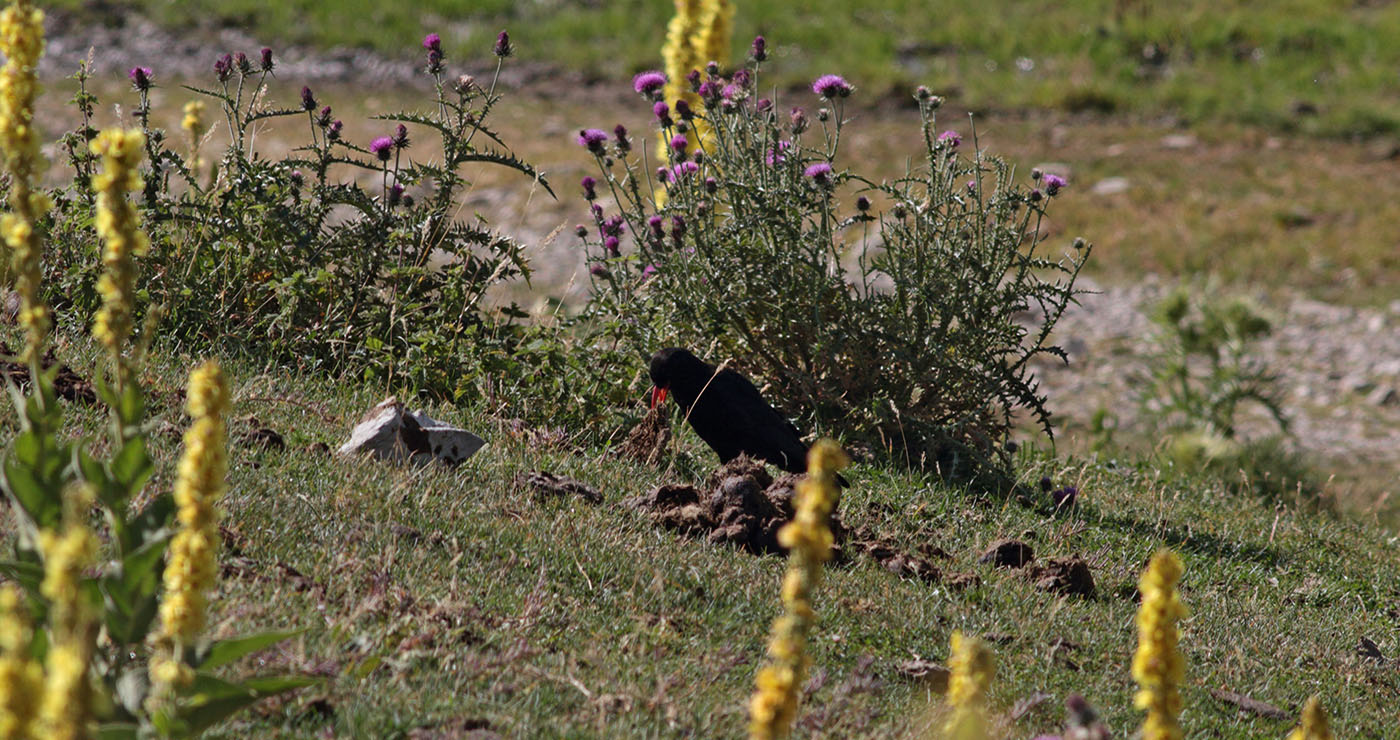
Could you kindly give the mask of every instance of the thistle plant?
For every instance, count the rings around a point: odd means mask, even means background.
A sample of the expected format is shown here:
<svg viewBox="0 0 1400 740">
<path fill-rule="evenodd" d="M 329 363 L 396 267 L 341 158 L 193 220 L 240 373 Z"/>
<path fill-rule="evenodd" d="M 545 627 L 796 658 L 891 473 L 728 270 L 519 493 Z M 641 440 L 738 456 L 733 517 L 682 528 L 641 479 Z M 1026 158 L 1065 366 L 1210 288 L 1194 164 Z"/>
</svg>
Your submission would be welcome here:
<svg viewBox="0 0 1400 740">
<path fill-rule="evenodd" d="M 1287 740 L 1334 740 L 1334 735 L 1330 728 L 1327 714 L 1318 696 L 1311 696 L 1305 704 L 1300 720 L 1300 725 L 1288 736 Z"/>
<path fill-rule="evenodd" d="M 1155 554 L 1140 578 L 1141 603 L 1136 619 L 1139 636 L 1138 646 L 1132 665 L 1132 676 L 1140 687 L 1134 698 L 1135 706 L 1147 713 L 1141 729 L 1143 740 L 1179 740 L 1184 736 L 1177 720 L 1183 706 L 1178 687 L 1184 682 L 1185 660 L 1178 648 L 1178 622 L 1188 614 L 1178 595 L 1177 586 L 1182 573 L 1182 565 L 1178 557 L 1168 549 Z"/>
<path fill-rule="evenodd" d="M 808 459 L 808 477 L 799 483 L 793 520 L 778 532 L 779 543 L 789 551 L 789 565 L 781 590 L 784 613 L 774 621 L 768 649 L 769 664 L 760 669 L 756 677 L 756 690 L 749 703 L 750 740 L 768 740 L 788 737 L 795 717 L 801 690 L 810 662 L 807 652 L 807 640 L 817 618 L 811 603 L 812 593 L 820 583 L 823 564 L 830 559 L 834 540 L 829 520 L 840 496 L 835 475 L 849 463 L 838 445 L 830 440 L 819 440 L 811 449 Z"/>
<path fill-rule="evenodd" d="M 520 171 L 548 195 L 550 185 L 534 168 L 514 156 L 488 121 L 502 96 L 498 89 L 499 70 L 514 50 L 508 36 L 496 40 L 497 76 L 481 80 L 451 74 L 438 36 L 430 33 L 424 44 L 434 92 L 422 110 L 376 116 L 382 128 L 366 140 L 353 141 L 329 98 L 302 84 L 290 105 L 275 103 L 275 52 L 225 54 L 214 61 L 210 83 L 186 87 L 201 98 L 185 106 L 180 135 L 168 136 L 154 116 L 136 118 L 145 141 L 141 205 L 151 240 L 165 246 L 145 259 L 142 289 L 163 312 L 162 340 L 264 357 L 273 363 L 376 374 L 385 382 L 452 398 L 493 396 L 502 369 L 536 339 L 518 321 L 526 315 L 515 305 L 493 301 L 488 294 L 500 284 L 529 278 L 530 268 L 520 244 L 494 232 L 482 218 L 462 218 L 460 198 L 470 184 L 471 166 L 493 165 Z M 88 316 L 106 301 L 88 252 L 92 237 L 89 179 L 77 177 L 61 194 L 50 232 L 60 237 L 51 247 L 56 275 L 46 293 L 65 317 Z M 270 158 L 259 151 L 254 131 L 279 126 L 305 143 L 284 157 Z M 162 71 L 153 65 L 131 72 L 137 108 Z M 229 131 L 229 144 L 218 152 L 200 151 L 211 122 Z M 421 136 L 439 139 L 432 158 L 414 156 Z M 138 306 L 130 318 L 138 326 L 144 309 Z"/>
<path fill-rule="evenodd" d="M 712 343 L 717 353 L 772 385 L 774 395 L 792 405 L 784 411 L 823 433 L 862 439 L 900 462 L 953 472 L 973 469 L 1003 472 L 1011 463 L 1003 445 L 1014 417 L 1024 411 L 1050 433 L 1050 414 L 1032 373 L 1030 361 L 1039 355 L 1066 356 L 1048 340 L 1058 319 L 1079 293 L 1073 285 L 1091 250 L 1081 239 L 1059 252 L 1048 249 L 1041 226 L 1046 210 L 1068 183 L 1040 176 L 1020 177 L 1004 162 L 963 146 L 959 135 L 940 135 L 935 116 L 940 101 L 925 89 L 918 92 L 923 165 L 882 183 L 841 168 L 844 110 L 856 88 L 838 75 L 823 75 L 812 84 L 817 111 L 784 107 L 758 94 L 757 83 L 768 42 L 755 39 L 750 64 L 728 76 L 707 72 L 700 79 L 700 104 L 681 116 L 663 100 L 654 102 L 654 136 L 665 145 L 665 160 L 648 163 L 628 136 L 587 128 L 579 139 L 599 168 L 587 193 L 593 228 L 581 230 L 593 288 L 588 318 L 604 337 L 642 358 L 658 347 Z M 652 101 L 660 75 L 637 76 L 633 88 Z M 700 157 L 689 147 L 703 126 L 714 132 Z M 606 212 L 601 194 L 610 195 L 619 211 Z"/>
<path fill-rule="evenodd" d="M 954 631 L 951 640 L 951 651 L 949 661 L 950 674 L 947 697 L 947 703 L 950 711 L 943 728 L 943 737 L 949 740 L 985 740 L 987 736 L 986 701 L 991 682 L 995 672 L 994 660 L 989 648 L 979 639 Z"/>
</svg>

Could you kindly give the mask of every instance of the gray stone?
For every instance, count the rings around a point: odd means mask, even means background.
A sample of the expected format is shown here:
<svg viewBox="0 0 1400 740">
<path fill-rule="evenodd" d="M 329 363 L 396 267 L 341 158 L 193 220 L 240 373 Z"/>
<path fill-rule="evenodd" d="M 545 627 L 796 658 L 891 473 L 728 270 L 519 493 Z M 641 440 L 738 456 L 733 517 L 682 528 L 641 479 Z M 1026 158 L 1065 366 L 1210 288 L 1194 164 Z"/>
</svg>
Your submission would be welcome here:
<svg viewBox="0 0 1400 740">
<path fill-rule="evenodd" d="M 449 465 L 456 465 L 473 455 L 485 444 L 484 440 L 468 431 L 456 428 L 427 416 L 424 412 L 407 410 L 396 398 L 390 397 L 368 411 L 351 433 L 350 439 L 337 450 L 338 456 L 355 458 L 368 456 L 390 461 L 410 460 L 419 463 L 435 459 Z"/>
<path fill-rule="evenodd" d="M 1096 195 L 1107 196 L 1120 194 L 1128 191 L 1132 185 L 1126 177 L 1115 176 L 1102 179 L 1095 183 L 1091 188 L 1091 192 Z"/>
<path fill-rule="evenodd" d="M 1166 149 L 1179 150 L 1191 149 L 1196 147 L 1198 143 L 1197 138 L 1191 134 L 1171 134 L 1163 137 L 1160 141 L 1161 146 Z"/>
</svg>

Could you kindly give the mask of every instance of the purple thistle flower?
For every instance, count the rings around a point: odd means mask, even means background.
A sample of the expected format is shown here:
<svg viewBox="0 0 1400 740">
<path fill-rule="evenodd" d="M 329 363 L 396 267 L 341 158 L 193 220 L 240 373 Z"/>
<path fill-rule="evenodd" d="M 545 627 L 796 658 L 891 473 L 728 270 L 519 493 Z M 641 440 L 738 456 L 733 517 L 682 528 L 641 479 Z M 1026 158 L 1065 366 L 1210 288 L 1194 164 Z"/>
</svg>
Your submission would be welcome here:
<svg viewBox="0 0 1400 740">
<path fill-rule="evenodd" d="M 493 54 L 499 58 L 503 58 L 511 56 L 514 50 L 509 38 L 508 32 L 504 30 L 499 33 L 493 49 Z"/>
<path fill-rule="evenodd" d="M 658 180 L 663 183 L 671 183 L 671 171 L 666 167 L 657 167 L 656 174 Z"/>
<path fill-rule="evenodd" d="M 596 262 L 590 266 L 590 272 L 593 276 L 598 277 L 606 278 L 610 276 L 610 272 L 604 264 Z"/>
<path fill-rule="evenodd" d="M 301 91 L 301 100 L 303 109 L 307 111 L 312 111 L 316 109 L 317 103 L 310 88 L 308 86 L 304 86 Z"/>
<path fill-rule="evenodd" d="M 232 74 L 233 68 L 232 58 L 230 54 L 224 54 L 215 61 L 213 68 L 215 74 L 220 82 L 226 82 Z"/>
<path fill-rule="evenodd" d="M 830 183 L 830 180 L 833 170 L 830 164 L 825 162 L 818 162 L 807 167 L 804 172 L 805 176 L 811 178 L 819 184 L 824 186 Z"/>
<path fill-rule="evenodd" d="M 670 141 L 670 147 L 678 153 L 683 155 L 687 148 L 689 143 L 687 137 L 682 134 L 675 134 Z"/>
<path fill-rule="evenodd" d="M 790 117 L 791 132 L 795 135 L 799 134 L 806 130 L 808 126 L 808 120 L 803 109 L 799 107 L 795 107 L 791 110 Z"/>
<path fill-rule="evenodd" d="M 404 188 L 401 184 L 397 183 L 391 186 L 389 193 L 389 204 L 392 206 L 399 204 L 403 198 Z"/>
<path fill-rule="evenodd" d="M 585 200 L 592 201 L 596 199 L 596 179 L 591 176 L 584 176 L 580 182 L 584 191 Z"/>
<path fill-rule="evenodd" d="M 969 180 L 966 184 L 967 189 L 971 193 L 976 193 L 978 186 L 977 180 Z"/>
<path fill-rule="evenodd" d="M 755 106 L 756 110 L 760 112 L 768 112 L 772 110 L 773 104 L 771 99 L 767 98 L 761 98 L 756 101 Z"/>
<path fill-rule="evenodd" d="M 150 68 L 137 66 L 129 70 L 128 76 L 135 90 L 143 92 L 147 91 L 151 86 L 151 80 L 153 72 Z"/>
<path fill-rule="evenodd" d="M 684 99 L 678 99 L 675 103 L 674 110 L 677 115 L 684 120 L 688 121 L 693 119 L 694 113 L 688 102 Z"/>
<path fill-rule="evenodd" d="M 273 52 L 271 48 L 265 47 L 260 50 L 260 63 L 261 71 L 266 72 L 270 72 L 274 69 Z"/>
<path fill-rule="evenodd" d="M 328 138 L 332 140 L 336 140 L 340 137 L 343 127 L 343 122 L 338 119 L 331 122 L 328 127 L 327 132 Z"/>
<path fill-rule="evenodd" d="M 409 134 L 408 130 L 404 124 L 399 124 L 396 128 L 393 138 L 393 143 L 396 148 L 403 149 L 409 147 Z"/>
<path fill-rule="evenodd" d="M 435 33 L 429 33 L 424 38 L 422 42 L 423 48 L 428 51 L 436 51 L 441 52 L 441 38 L 439 34 Z"/>
<path fill-rule="evenodd" d="M 871 206 L 870 200 L 865 196 L 861 196 L 857 198 L 856 203 L 857 210 L 863 213 L 869 210 Z"/>
<path fill-rule="evenodd" d="M 370 145 L 370 151 L 382 162 L 387 162 L 390 158 L 394 143 L 390 137 L 385 136 L 374 139 Z"/>
<path fill-rule="evenodd" d="M 234 55 L 234 63 L 239 72 L 244 75 L 250 75 L 253 71 L 252 64 L 244 52 L 239 52 Z"/>
<path fill-rule="evenodd" d="M 633 80 L 633 85 L 636 92 L 649 98 L 654 96 L 661 91 L 667 82 L 666 76 L 661 72 L 652 70 L 640 73 L 635 76 Z"/>
<path fill-rule="evenodd" d="M 332 119 L 332 108 L 329 106 L 325 106 L 320 110 L 316 120 L 317 124 L 323 128 L 329 126 Z"/>
<path fill-rule="evenodd" d="M 714 80 L 708 80 L 700 85 L 697 92 L 705 103 L 706 105 L 711 107 L 722 98 L 722 86 Z"/>
<path fill-rule="evenodd" d="M 623 125 L 619 124 L 614 128 L 614 135 L 617 149 L 621 153 L 627 153 L 631 149 L 631 144 L 627 129 Z"/>
<path fill-rule="evenodd" d="M 704 187 L 707 193 L 713 194 L 718 190 L 718 181 L 713 177 L 707 177 L 704 182 Z"/>
<path fill-rule="evenodd" d="M 622 234 L 625 223 L 624 218 L 620 215 L 614 215 L 602 223 L 602 231 L 606 236 L 617 237 Z"/>
<path fill-rule="evenodd" d="M 595 203 L 590 208 L 590 209 L 595 221 L 601 223 L 602 220 L 603 210 L 600 205 Z"/>
<path fill-rule="evenodd" d="M 300 187 L 304 182 L 304 175 L 300 170 L 294 169 L 289 174 L 290 182 L 296 187 Z"/>
<path fill-rule="evenodd" d="M 766 45 L 766 39 L 761 35 L 755 37 L 752 43 L 750 55 L 754 61 L 761 62 L 767 60 Z"/>
<path fill-rule="evenodd" d="M 585 147 L 591 152 L 597 155 L 602 155 L 608 138 L 606 132 L 598 129 L 585 129 L 580 131 L 577 140 L 580 145 Z"/>
<path fill-rule="evenodd" d="M 658 272 L 658 267 L 653 263 L 652 263 L 645 266 L 642 272 L 643 277 L 648 278 Z"/>
<path fill-rule="evenodd" d="M 1058 175 L 1048 173 L 1044 175 L 1043 182 L 1046 190 L 1046 194 L 1053 197 L 1058 194 L 1059 190 L 1067 186 L 1068 183 L 1066 179 Z"/>
<path fill-rule="evenodd" d="M 616 236 L 609 236 L 605 239 L 604 244 L 605 248 L 611 256 L 615 257 L 620 254 L 620 239 Z"/>
<path fill-rule="evenodd" d="M 684 176 L 692 175 L 698 173 L 699 169 L 699 165 L 691 161 L 684 161 L 674 166 L 671 171 L 673 177 L 675 181 L 679 181 Z"/>
<path fill-rule="evenodd" d="M 840 97 L 848 97 L 853 89 L 845 79 L 837 75 L 825 75 L 820 77 L 813 83 L 812 90 L 823 98 L 830 100 Z"/>
<path fill-rule="evenodd" d="M 575 234 L 580 238 L 586 238 L 588 232 L 587 227 L 582 224 L 578 224 L 575 228 Z"/>
<path fill-rule="evenodd" d="M 1053 503 L 1056 509 L 1066 506 L 1072 506 L 1077 498 L 1078 490 L 1076 486 L 1068 486 L 1067 487 L 1054 491 L 1050 495 Z"/>
<path fill-rule="evenodd" d="M 732 84 L 742 88 L 748 88 L 752 81 L 751 72 L 746 68 L 741 68 L 735 71 L 731 78 Z"/>
<path fill-rule="evenodd" d="M 671 234 L 674 239 L 679 240 L 684 234 L 686 230 L 686 224 L 684 219 L 680 214 L 672 215 L 672 225 Z"/>
<path fill-rule="evenodd" d="M 937 137 L 938 142 L 944 143 L 951 147 L 956 148 L 962 143 L 962 137 L 958 132 L 951 130 L 946 130 Z"/>
<path fill-rule="evenodd" d="M 670 107 L 663 101 L 657 101 L 653 107 L 653 112 L 659 123 L 663 128 L 667 128 L 671 126 L 673 122 L 670 116 Z"/>
<path fill-rule="evenodd" d="M 701 75 L 699 70 L 693 70 L 686 75 L 687 83 L 692 91 L 698 91 L 701 83 Z"/>
<path fill-rule="evenodd" d="M 658 215 L 654 215 L 648 218 L 648 222 L 649 226 L 654 236 L 658 239 L 664 237 L 664 220 L 662 216 Z"/>
</svg>

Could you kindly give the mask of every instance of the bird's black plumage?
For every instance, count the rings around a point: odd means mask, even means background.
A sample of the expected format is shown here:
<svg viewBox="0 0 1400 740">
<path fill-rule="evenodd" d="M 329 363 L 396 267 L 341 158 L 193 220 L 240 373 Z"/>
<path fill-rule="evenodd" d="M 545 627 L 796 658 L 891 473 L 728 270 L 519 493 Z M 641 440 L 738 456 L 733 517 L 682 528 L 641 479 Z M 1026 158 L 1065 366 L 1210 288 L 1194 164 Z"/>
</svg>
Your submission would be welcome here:
<svg viewBox="0 0 1400 740">
<path fill-rule="evenodd" d="M 654 354 L 650 362 L 649 373 L 654 386 L 653 405 L 669 391 L 697 434 L 726 462 L 744 453 L 763 460 L 789 472 L 805 472 L 808 448 L 793 425 L 770 406 L 751 381 L 733 370 L 718 370 L 683 348 L 665 348 Z"/>
</svg>

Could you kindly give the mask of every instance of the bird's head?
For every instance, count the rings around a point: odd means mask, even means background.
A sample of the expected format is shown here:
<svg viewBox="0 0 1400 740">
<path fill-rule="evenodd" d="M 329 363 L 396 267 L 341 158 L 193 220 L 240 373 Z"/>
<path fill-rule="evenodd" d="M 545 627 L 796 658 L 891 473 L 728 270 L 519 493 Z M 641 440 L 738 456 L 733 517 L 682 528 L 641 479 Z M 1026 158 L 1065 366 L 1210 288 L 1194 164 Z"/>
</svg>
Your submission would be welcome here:
<svg viewBox="0 0 1400 740">
<path fill-rule="evenodd" d="M 666 400 L 673 383 L 679 380 L 684 383 L 686 379 L 702 372 L 707 379 L 709 374 L 705 372 L 709 368 L 705 363 L 684 348 L 671 347 L 660 350 L 652 356 L 649 366 L 649 375 L 653 385 L 650 404 L 653 409 Z"/>
</svg>

